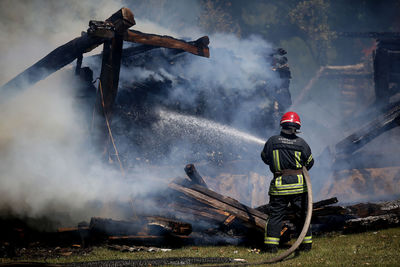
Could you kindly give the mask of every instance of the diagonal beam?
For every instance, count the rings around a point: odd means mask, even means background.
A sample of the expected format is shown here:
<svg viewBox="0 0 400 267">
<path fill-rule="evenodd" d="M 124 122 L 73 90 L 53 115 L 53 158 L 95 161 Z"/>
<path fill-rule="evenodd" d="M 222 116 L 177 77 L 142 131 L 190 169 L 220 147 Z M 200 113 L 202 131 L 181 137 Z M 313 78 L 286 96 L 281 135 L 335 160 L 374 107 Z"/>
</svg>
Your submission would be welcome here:
<svg viewBox="0 0 400 267">
<path fill-rule="evenodd" d="M 164 36 L 153 34 L 144 33 L 139 31 L 132 30 L 128 30 L 124 35 L 124 40 L 126 41 L 143 44 L 175 49 L 180 49 L 198 56 L 208 57 L 210 56 L 208 47 L 209 43 L 209 39 L 206 35 L 193 42 L 188 42 L 168 36 Z"/>
<path fill-rule="evenodd" d="M 161 47 L 182 50 L 199 56 L 208 57 L 210 56 L 209 51 L 208 44 L 209 46 L 209 40 L 208 36 L 204 36 L 194 41 L 189 42 L 169 36 L 145 33 L 139 31 L 133 30 L 128 30 L 123 33 L 123 37 L 124 41 L 143 44 L 144 45 L 149 45 L 155 47 Z M 89 25 L 91 27 L 88 32 L 91 36 L 110 39 L 114 37 L 116 33 L 112 23 L 99 21 L 91 21 Z"/>
</svg>

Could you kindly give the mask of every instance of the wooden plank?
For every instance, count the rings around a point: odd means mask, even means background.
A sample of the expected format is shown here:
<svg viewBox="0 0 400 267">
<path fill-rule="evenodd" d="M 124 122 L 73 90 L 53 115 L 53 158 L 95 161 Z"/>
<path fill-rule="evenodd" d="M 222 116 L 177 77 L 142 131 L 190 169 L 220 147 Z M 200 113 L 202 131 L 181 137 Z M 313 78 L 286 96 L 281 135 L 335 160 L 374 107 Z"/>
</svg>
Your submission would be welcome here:
<svg viewBox="0 0 400 267">
<path fill-rule="evenodd" d="M 246 222 L 254 224 L 254 228 L 260 231 L 264 231 L 264 230 L 268 216 L 248 207 L 244 205 L 237 205 L 233 206 L 227 203 L 198 191 L 197 191 L 192 188 L 186 188 L 176 184 L 172 183 L 168 185 L 169 187 L 176 190 L 201 202 L 215 208 L 220 209 L 229 213 L 235 215 L 240 219 Z M 234 207 L 236 206 L 240 206 L 240 208 Z M 215 194 L 222 196 L 216 193 Z"/>
<path fill-rule="evenodd" d="M 144 33 L 139 31 L 132 30 L 128 30 L 124 35 L 124 40 L 126 41 L 148 45 L 150 45 L 168 48 L 179 49 L 199 56 L 208 57 L 210 56 L 209 52 L 208 43 L 209 45 L 209 40 L 208 36 L 204 36 L 195 41 L 191 42 L 187 42 L 183 40 L 177 39 L 170 36 L 164 36 L 153 34 Z"/>
<path fill-rule="evenodd" d="M 215 223 L 222 223 L 226 217 L 230 215 L 228 212 L 205 206 L 188 206 L 175 203 L 172 203 L 167 206 L 174 210 L 175 215 L 181 219 L 190 221 L 197 220 L 213 221 Z"/>
<path fill-rule="evenodd" d="M 335 145 L 336 156 L 341 157 L 345 157 L 353 153 L 360 148 L 381 134 L 393 128 L 398 126 L 397 121 L 400 117 L 400 103 L 388 111 L 384 114 L 379 116 L 373 120 L 363 126 L 352 134 L 347 137 Z"/>
<path fill-rule="evenodd" d="M 232 215 L 229 215 L 224 222 L 224 225 L 228 225 L 227 226 L 231 224 L 233 224 L 231 223 L 235 220 L 236 216 Z"/>
<path fill-rule="evenodd" d="M 187 223 L 181 222 L 167 218 L 156 216 L 149 216 L 145 218 L 148 220 L 148 226 L 155 225 L 161 227 L 166 231 L 173 233 L 177 235 L 188 235 L 192 232 L 192 228 L 191 224 Z"/>
<path fill-rule="evenodd" d="M 333 204 L 338 203 L 338 201 L 337 197 L 333 197 L 333 198 L 326 199 L 316 202 L 313 203 L 313 207 L 314 209 Z"/>
<path fill-rule="evenodd" d="M 192 185 L 190 188 L 198 192 L 200 192 L 208 196 L 216 199 L 226 204 L 236 208 L 252 215 L 260 218 L 264 220 L 265 220 L 269 219 L 267 215 L 255 209 L 249 207 L 230 197 L 227 197 L 217 193 L 207 188 L 197 185 Z"/>
</svg>

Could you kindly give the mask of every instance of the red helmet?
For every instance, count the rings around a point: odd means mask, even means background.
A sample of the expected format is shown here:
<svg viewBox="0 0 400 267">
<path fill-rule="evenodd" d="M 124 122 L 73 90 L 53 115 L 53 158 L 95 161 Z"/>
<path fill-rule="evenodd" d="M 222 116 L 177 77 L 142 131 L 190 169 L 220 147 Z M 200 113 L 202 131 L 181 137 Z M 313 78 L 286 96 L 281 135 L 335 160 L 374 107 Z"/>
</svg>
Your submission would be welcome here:
<svg viewBox="0 0 400 267">
<path fill-rule="evenodd" d="M 300 128 L 301 124 L 300 118 L 298 114 L 296 112 L 290 111 L 288 112 L 286 112 L 282 117 L 280 121 L 280 125 L 283 126 L 283 124 L 289 123 L 288 124 L 288 125 L 292 125 L 291 124 L 297 128 Z"/>
</svg>

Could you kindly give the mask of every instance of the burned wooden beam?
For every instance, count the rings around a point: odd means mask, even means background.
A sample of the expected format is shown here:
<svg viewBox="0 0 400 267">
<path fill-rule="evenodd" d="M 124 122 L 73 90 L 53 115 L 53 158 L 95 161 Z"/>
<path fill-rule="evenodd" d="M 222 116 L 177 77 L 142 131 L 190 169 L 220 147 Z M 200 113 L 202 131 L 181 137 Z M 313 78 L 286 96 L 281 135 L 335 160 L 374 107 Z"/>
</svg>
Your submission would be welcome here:
<svg viewBox="0 0 400 267">
<path fill-rule="evenodd" d="M 115 33 L 113 38 L 104 42 L 102 65 L 100 77 L 103 93 L 104 109 L 106 116 L 110 113 L 116 97 L 118 89 L 119 77 L 121 61 L 123 41 L 123 35 L 126 30 L 135 24 L 133 13 L 127 8 L 122 8 L 105 21 L 113 24 L 115 28 Z"/>
<path fill-rule="evenodd" d="M 188 42 L 181 40 L 168 36 L 159 36 L 161 35 L 143 33 L 139 31 L 132 30 L 128 30 L 124 36 L 124 40 L 127 41 L 149 45 L 175 49 L 179 49 L 199 56 L 208 57 L 210 56 L 208 47 L 209 43 L 209 38 L 206 36 L 204 36 L 196 40 L 197 41 Z"/>
<path fill-rule="evenodd" d="M 106 218 L 93 217 L 90 222 L 89 229 L 92 235 L 100 237 L 109 236 L 160 236 L 173 234 L 179 236 L 188 236 L 192 231 L 192 226 L 188 223 L 157 216 L 151 216 L 147 217 L 142 217 L 136 220 L 128 221 L 115 220 Z"/>
<path fill-rule="evenodd" d="M 129 30 L 124 33 L 123 37 L 124 41 L 159 47 L 182 50 L 199 56 L 208 57 L 210 56 L 209 51 L 208 44 L 209 46 L 209 40 L 208 36 L 204 36 L 194 41 L 188 42 L 184 40 L 174 38 L 170 36 L 153 34 L 145 33 L 139 31 L 133 30 Z M 106 22 L 91 21 L 92 29 L 89 33 L 93 36 L 103 38 L 114 38 L 115 32 L 111 25 Z"/>
<path fill-rule="evenodd" d="M 90 33 L 101 30 L 105 32 L 112 30 L 114 34 L 113 34 L 112 38 L 104 41 L 102 57 L 102 63 L 99 86 L 99 92 L 96 99 L 95 106 L 96 113 L 94 114 L 93 123 L 95 127 L 98 131 L 94 138 L 98 146 L 103 148 L 103 155 L 108 157 L 108 142 L 111 137 L 109 134 L 109 125 L 111 121 L 111 115 L 113 106 L 118 92 L 119 78 L 122 54 L 123 40 L 123 35 L 126 30 L 135 24 L 133 13 L 128 8 L 122 8 L 114 14 L 102 24 L 102 23 L 97 24 L 92 21 L 89 23 L 90 27 Z"/>
<path fill-rule="evenodd" d="M 115 33 L 112 39 L 104 42 L 102 65 L 100 77 L 101 87 L 102 91 L 96 102 L 96 109 L 100 111 L 104 109 L 104 115 L 107 116 L 111 113 L 112 107 L 115 101 L 118 89 L 119 77 L 121 61 L 123 41 L 123 33 L 129 28 L 135 24 L 133 13 L 127 8 L 122 8 L 105 21 L 114 25 L 114 31 Z M 98 113 L 103 114 L 103 111 Z"/>
<path fill-rule="evenodd" d="M 146 225 L 146 221 L 142 220 L 130 221 L 125 221 L 115 220 L 108 218 L 92 217 L 90 223 L 89 228 L 92 235 L 101 236 L 109 236 L 116 235 L 114 236 L 121 235 L 121 236 L 128 235 L 136 235 L 143 230 Z"/>
<path fill-rule="evenodd" d="M 313 203 L 313 208 L 315 209 L 320 208 L 324 206 L 330 205 L 338 203 L 338 201 L 337 197 L 332 197 L 334 198 L 331 198 L 323 200 L 316 202 Z"/>
<path fill-rule="evenodd" d="M 206 206 L 202 206 L 198 205 L 197 206 L 191 205 L 187 205 L 175 203 L 168 204 L 168 208 L 173 209 L 176 216 L 183 220 L 191 222 L 192 221 L 198 221 L 200 220 L 207 221 L 213 224 L 218 224 L 225 221 L 228 216 L 229 218 L 230 213 L 221 210 Z"/>
<path fill-rule="evenodd" d="M 398 126 L 397 122 L 400 117 L 400 103 L 388 111 L 384 114 L 379 116 L 375 119 L 371 121 L 341 141 L 335 146 L 336 156 L 339 157 L 345 157 L 349 154 L 351 154 L 384 132 Z"/>
<path fill-rule="evenodd" d="M 187 164 L 184 169 L 187 175 L 191 180 L 193 183 L 204 187 L 208 188 L 207 185 L 204 180 L 198 172 L 193 164 Z"/>
<path fill-rule="evenodd" d="M 387 228 L 392 227 L 396 227 L 400 225 L 400 216 L 397 214 L 383 214 L 385 215 L 370 216 L 362 218 L 351 219 L 346 221 L 344 227 L 344 233 L 351 233 L 368 231 L 373 230 L 378 230 Z"/>
<path fill-rule="evenodd" d="M 177 221 L 166 218 L 155 216 L 150 216 L 145 218 L 148 222 L 147 225 L 151 227 L 152 226 L 157 226 L 162 228 L 166 231 L 177 235 L 189 235 L 192 231 L 192 226 L 191 224 Z"/>
<path fill-rule="evenodd" d="M 252 224 L 256 230 L 260 231 L 264 231 L 264 230 L 268 216 L 237 201 L 229 197 L 226 197 L 201 186 L 195 185 L 189 188 L 184 187 L 180 185 L 174 183 L 170 183 L 169 187 L 190 197 L 196 199 L 196 200 L 214 208 L 227 212 L 231 215 L 235 216 L 244 222 Z"/>
</svg>

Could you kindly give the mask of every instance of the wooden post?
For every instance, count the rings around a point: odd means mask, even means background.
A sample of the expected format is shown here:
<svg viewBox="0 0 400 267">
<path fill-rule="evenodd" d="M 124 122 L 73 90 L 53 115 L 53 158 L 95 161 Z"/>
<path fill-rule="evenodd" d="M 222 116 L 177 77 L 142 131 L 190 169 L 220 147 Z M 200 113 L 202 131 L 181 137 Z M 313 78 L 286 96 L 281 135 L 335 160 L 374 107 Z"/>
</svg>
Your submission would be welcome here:
<svg viewBox="0 0 400 267">
<path fill-rule="evenodd" d="M 104 42 L 102 64 L 100 79 L 99 90 L 95 106 L 97 112 L 96 116 L 101 118 L 94 118 L 95 120 L 96 127 L 98 131 L 95 135 L 98 143 L 103 149 L 104 155 L 107 155 L 109 141 L 111 137 L 110 132 L 108 128 L 111 120 L 112 110 L 118 91 L 119 77 L 122 53 L 123 41 L 123 33 L 129 28 L 135 24 L 134 17 L 131 11 L 127 8 L 122 8 L 110 17 L 106 22 L 110 22 L 115 28 L 114 31 L 115 33 L 113 38 Z"/>
<path fill-rule="evenodd" d="M 201 175 L 199 174 L 194 165 L 195 164 L 187 164 L 184 169 L 187 175 L 191 180 L 193 183 L 208 188 L 208 187 Z"/>
</svg>

